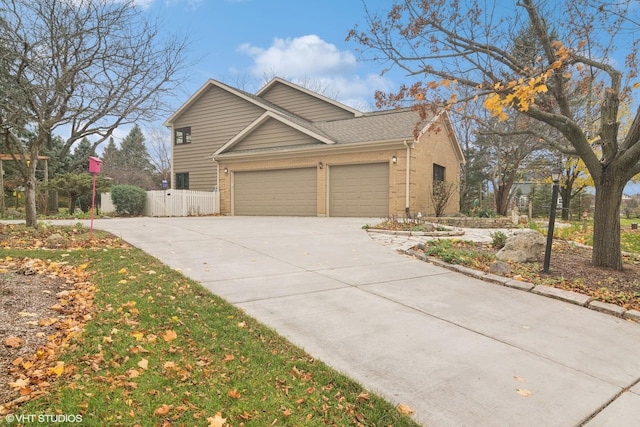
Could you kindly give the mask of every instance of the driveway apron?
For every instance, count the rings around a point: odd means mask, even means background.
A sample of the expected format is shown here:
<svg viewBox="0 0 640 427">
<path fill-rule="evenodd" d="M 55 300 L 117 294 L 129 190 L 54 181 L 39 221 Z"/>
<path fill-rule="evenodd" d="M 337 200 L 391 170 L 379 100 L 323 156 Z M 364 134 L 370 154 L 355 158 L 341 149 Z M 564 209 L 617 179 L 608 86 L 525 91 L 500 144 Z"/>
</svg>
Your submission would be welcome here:
<svg viewBox="0 0 640 427">
<path fill-rule="evenodd" d="M 427 426 L 623 426 L 640 424 L 640 325 L 571 304 L 485 282 L 399 254 L 392 248 L 375 243 L 360 226 L 376 223 L 377 219 L 253 217 L 201 217 L 197 218 L 148 218 L 95 220 L 95 227 L 110 231 L 200 283 L 321 360 L 394 403 L 412 407 L 415 421 Z"/>
</svg>

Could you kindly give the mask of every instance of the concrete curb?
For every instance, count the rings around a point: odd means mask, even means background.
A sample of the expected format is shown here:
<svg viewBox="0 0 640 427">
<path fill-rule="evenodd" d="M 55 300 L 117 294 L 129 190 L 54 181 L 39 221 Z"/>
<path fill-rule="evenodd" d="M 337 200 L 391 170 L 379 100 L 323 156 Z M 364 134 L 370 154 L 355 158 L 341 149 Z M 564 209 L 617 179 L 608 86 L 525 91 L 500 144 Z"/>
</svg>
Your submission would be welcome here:
<svg viewBox="0 0 640 427">
<path fill-rule="evenodd" d="M 544 285 L 535 285 L 531 283 L 472 269 L 467 267 L 448 263 L 434 257 L 429 256 L 421 252 L 410 249 L 402 252 L 408 255 L 447 269 L 457 272 L 485 281 L 516 289 L 559 300 L 584 307 L 631 321 L 640 323 L 640 311 L 636 310 L 628 310 L 617 305 L 596 300 L 589 296 L 572 291 L 565 290 Z"/>
</svg>

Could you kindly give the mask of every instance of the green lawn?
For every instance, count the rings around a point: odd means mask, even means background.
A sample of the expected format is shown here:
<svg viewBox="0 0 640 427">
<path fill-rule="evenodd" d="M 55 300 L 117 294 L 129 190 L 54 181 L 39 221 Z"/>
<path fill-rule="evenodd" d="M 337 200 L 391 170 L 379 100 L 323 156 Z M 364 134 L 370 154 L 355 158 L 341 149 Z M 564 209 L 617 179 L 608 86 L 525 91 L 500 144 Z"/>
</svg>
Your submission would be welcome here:
<svg viewBox="0 0 640 427">
<path fill-rule="evenodd" d="M 62 349 L 51 369 L 59 366 L 61 374 L 45 395 L 33 399 L 13 410 L 13 414 L 82 414 L 82 426 L 155 426 L 162 425 L 209 426 L 274 425 L 301 426 L 352 425 L 375 426 L 416 426 L 414 422 L 395 407 L 309 355 L 238 309 L 207 291 L 198 284 L 137 249 L 114 244 L 101 233 L 97 238 L 104 244 L 92 245 L 86 239 L 87 231 L 76 228 L 74 238 L 81 242 L 78 248 L 59 250 L 25 249 L 3 249 L 3 257 L 42 259 L 51 265 L 71 265 L 79 272 L 88 273 L 88 279 L 96 288 L 93 303 L 94 311 L 83 332 L 61 343 Z M 16 241 L 28 244 L 30 231 L 25 231 Z"/>
</svg>

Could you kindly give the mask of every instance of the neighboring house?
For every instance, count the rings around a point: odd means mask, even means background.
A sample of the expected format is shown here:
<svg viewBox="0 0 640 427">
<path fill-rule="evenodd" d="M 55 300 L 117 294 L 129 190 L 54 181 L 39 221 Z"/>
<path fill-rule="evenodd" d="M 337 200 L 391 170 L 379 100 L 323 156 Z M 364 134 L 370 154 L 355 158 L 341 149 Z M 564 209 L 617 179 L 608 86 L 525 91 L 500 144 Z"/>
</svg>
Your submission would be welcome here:
<svg viewBox="0 0 640 427">
<path fill-rule="evenodd" d="M 206 191 L 220 191 L 221 214 L 236 215 L 332 216 L 384 217 L 421 212 L 424 216 L 433 213 L 430 193 L 434 179 L 458 183 L 460 166 L 464 158 L 446 113 L 439 114 L 418 126 L 419 114 L 408 109 L 364 113 L 279 78 L 275 78 L 254 95 L 211 79 L 192 96 L 164 124 L 172 130 L 172 188 Z M 448 204 L 447 213 L 458 213 L 459 197 L 457 192 Z M 420 130 L 418 138 L 414 138 L 414 129 Z"/>
</svg>

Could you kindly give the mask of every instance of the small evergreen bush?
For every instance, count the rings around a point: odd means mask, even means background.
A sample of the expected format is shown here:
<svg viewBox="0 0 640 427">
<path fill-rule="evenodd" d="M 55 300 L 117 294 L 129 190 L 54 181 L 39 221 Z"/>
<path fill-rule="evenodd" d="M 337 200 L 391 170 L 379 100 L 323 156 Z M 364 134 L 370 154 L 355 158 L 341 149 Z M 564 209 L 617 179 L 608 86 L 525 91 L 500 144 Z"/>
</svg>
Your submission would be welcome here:
<svg viewBox="0 0 640 427">
<path fill-rule="evenodd" d="M 120 185 L 112 187 L 111 196 L 117 214 L 128 216 L 135 216 L 142 215 L 144 211 L 146 199 L 146 191 L 140 187 L 129 185 Z"/>
<path fill-rule="evenodd" d="M 490 234 L 492 241 L 491 245 L 495 248 L 497 249 L 501 249 L 505 246 L 508 236 L 504 233 L 501 231 L 497 231 L 495 232 Z"/>
</svg>

